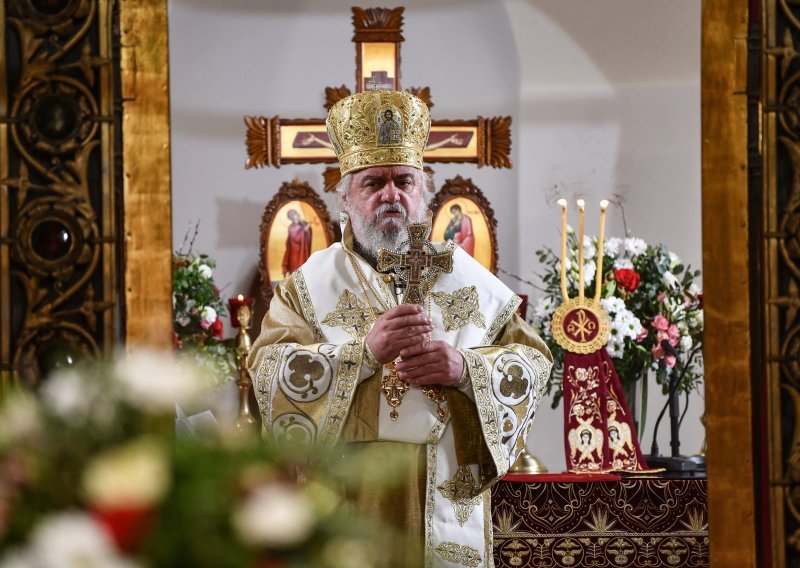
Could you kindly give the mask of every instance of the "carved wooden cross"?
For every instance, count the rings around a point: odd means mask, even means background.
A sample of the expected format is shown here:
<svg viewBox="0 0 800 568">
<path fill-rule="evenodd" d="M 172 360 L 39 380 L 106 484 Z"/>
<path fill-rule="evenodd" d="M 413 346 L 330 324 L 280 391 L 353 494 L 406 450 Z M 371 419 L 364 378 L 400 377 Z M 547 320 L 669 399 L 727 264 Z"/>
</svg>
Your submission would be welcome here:
<svg viewBox="0 0 800 568">
<path fill-rule="evenodd" d="M 422 304 L 427 294 L 438 276 L 443 272 L 451 273 L 453 265 L 452 250 L 437 252 L 429 240 L 431 229 L 431 216 L 429 212 L 427 222 L 407 225 L 409 250 L 405 252 L 397 252 L 380 249 L 378 256 L 378 270 L 382 272 L 394 270 L 398 276 L 406 285 L 406 289 L 403 299 L 404 304 Z"/>
<path fill-rule="evenodd" d="M 308 119 L 283 119 L 276 115 L 272 117 L 256 116 L 244 116 L 247 127 L 246 141 L 248 154 L 246 169 L 268 166 L 279 167 L 284 164 L 317 163 L 336 163 L 337 160 L 328 136 L 324 118 Z M 424 162 L 475 163 L 480 167 L 511 168 L 510 154 L 511 140 L 510 136 L 511 116 L 486 118 L 479 116 L 471 120 L 434 120 L 423 157 Z M 400 90 L 400 48 L 402 43 L 403 7 L 393 9 L 353 7 L 354 41 L 356 45 L 356 92 L 363 92 L 371 81 L 381 88 Z M 343 86 L 326 88 L 326 109 L 351 94 L 350 88 Z M 324 172 L 325 191 L 333 191 L 340 178 L 339 169 L 331 167 Z M 429 108 L 433 107 L 429 87 L 407 89 L 425 102 Z"/>
</svg>

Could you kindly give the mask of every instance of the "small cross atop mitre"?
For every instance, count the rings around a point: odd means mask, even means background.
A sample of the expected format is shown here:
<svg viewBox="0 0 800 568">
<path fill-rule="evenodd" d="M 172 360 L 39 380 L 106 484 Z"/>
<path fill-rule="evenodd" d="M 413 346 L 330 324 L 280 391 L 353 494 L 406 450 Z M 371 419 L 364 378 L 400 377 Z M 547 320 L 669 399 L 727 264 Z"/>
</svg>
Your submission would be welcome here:
<svg viewBox="0 0 800 568">
<path fill-rule="evenodd" d="M 409 239 L 401 245 L 397 251 L 380 250 L 378 254 L 378 270 L 382 272 L 394 271 L 406 287 L 402 303 L 409 304 L 422 304 L 436 280 L 441 273 L 451 273 L 453 266 L 453 250 L 449 249 L 439 253 L 429 240 L 432 215 L 429 211 L 425 222 L 407 225 Z"/>
</svg>

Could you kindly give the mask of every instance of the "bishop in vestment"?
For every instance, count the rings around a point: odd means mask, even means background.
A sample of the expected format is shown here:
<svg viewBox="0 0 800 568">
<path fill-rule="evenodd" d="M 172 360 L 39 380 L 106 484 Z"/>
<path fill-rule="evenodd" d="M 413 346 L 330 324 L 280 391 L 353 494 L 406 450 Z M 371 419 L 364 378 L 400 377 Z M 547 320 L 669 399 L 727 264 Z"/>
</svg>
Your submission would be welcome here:
<svg viewBox="0 0 800 568">
<path fill-rule="evenodd" d="M 418 546 L 407 549 L 407 556 L 386 559 L 391 566 L 493 567 L 489 487 L 506 473 L 524 447 L 551 367 L 552 356 L 542 341 L 516 312 L 521 299 L 470 256 L 452 243 L 425 243 L 431 255 L 452 254 L 452 271 L 427 278 L 421 304 L 407 304 L 391 277 L 376 270 L 380 250 L 403 250 L 407 225 L 427 218 L 426 192 L 429 181 L 422 171 L 422 157 L 431 124 L 428 109 L 420 99 L 406 92 L 375 90 L 349 96 L 332 106 L 327 121 L 329 136 L 340 162 L 342 180 L 337 187 L 345 213 L 342 217 L 342 241 L 314 254 L 278 287 L 249 358 L 265 436 L 271 440 L 302 440 L 308 443 L 348 442 L 362 448 L 390 446 L 406 457 L 407 470 L 402 488 L 383 495 L 367 490 L 355 498 L 361 509 L 401 528 Z M 388 107 L 399 120 L 400 138 L 380 138 L 380 118 Z"/>
</svg>

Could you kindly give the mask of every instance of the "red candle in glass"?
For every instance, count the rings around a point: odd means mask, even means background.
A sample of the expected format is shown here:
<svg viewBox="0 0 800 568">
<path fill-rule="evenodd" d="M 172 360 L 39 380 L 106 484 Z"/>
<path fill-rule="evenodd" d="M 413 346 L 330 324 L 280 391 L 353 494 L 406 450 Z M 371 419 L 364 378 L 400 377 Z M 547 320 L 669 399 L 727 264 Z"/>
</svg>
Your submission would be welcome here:
<svg viewBox="0 0 800 568">
<path fill-rule="evenodd" d="M 228 305 L 231 322 L 232 327 L 239 327 L 238 314 L 240 308 L 245 305 L 251 308 L 251 310 L 256 298 L 250 297 L 244 297 L 243 295 L 239 294 L 237 298 L 230 298 L 228 301 Z"/>
</svg>

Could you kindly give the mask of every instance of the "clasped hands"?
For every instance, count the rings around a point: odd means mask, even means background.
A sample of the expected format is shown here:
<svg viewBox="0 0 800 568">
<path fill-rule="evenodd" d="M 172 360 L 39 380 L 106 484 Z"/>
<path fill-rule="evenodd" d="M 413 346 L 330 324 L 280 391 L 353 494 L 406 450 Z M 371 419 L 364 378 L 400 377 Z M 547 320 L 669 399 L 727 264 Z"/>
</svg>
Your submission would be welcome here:
<svg viewBox="0 0 800 568">
<path fill-rule="evenodd" d="M 421 385 L 439 384 L 452 387 L 460 381 L 464 368 L 464 361 L 460 352 L 444 341 L 428 339 L 433 327 L 430 318 L 424 315 L 421 305 L 411 304 L 403 304 L 390 309 L 379 317 L 366 336 L 366 342 L 374 357 L 383 364 L 402 358 L 396 365 L 400 378 L 412 384 Z"/>
</svg>

